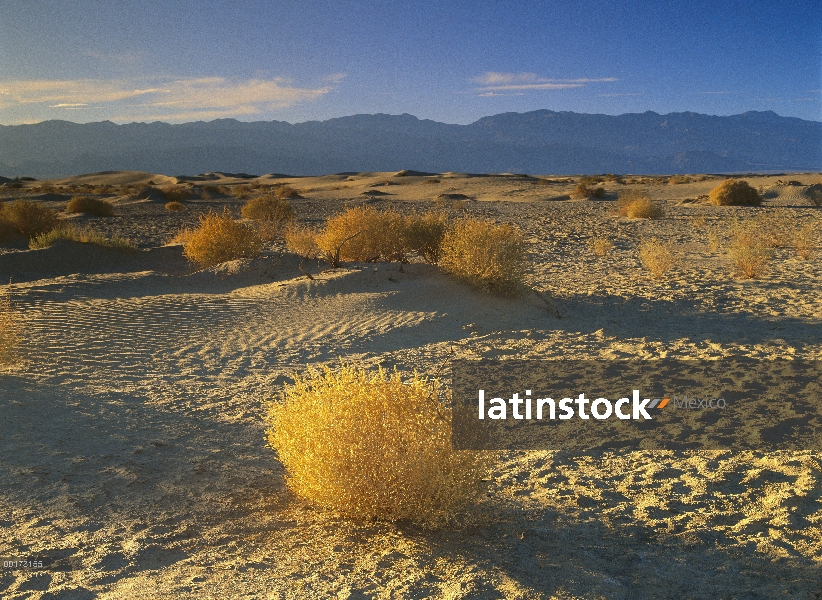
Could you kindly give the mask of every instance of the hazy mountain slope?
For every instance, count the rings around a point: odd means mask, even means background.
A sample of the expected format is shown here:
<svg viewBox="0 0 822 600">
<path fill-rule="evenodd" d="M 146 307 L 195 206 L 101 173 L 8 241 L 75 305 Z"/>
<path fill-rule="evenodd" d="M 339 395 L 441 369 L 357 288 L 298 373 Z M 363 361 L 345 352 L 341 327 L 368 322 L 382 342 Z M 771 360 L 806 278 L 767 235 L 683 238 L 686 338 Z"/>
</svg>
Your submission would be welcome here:
<svg viewBox="0 0 822 600">
<path fill-rule="evenodd" d="M 279 172 L 314 174 L 347 171 L 384 171 L 397 170 L 498 172 L 517 171 L 536 173 L 633 172 L 661 173 L 822 169 L 822 123 L 778 116 L 771 112 L 752 112 L 725 117 L 686 113 L 662 115 L 652 112 L 614 116 L 542 110 L 525 113 L 505 113 L 481 119 L 469 125 L 445 124 L 406 115 L 360 115 L 294 124 L 279 121 L 246 123 L 229 119 L 173 125 L 158 122 L 119 125 L 109 122 L 78 124 L 62 121 L 49 121 L 31 125 L 0 126 L 0 176 L 56 177 L 103 170 L 139 170 L 175 175 L 212 171 Z"/>
</svg>

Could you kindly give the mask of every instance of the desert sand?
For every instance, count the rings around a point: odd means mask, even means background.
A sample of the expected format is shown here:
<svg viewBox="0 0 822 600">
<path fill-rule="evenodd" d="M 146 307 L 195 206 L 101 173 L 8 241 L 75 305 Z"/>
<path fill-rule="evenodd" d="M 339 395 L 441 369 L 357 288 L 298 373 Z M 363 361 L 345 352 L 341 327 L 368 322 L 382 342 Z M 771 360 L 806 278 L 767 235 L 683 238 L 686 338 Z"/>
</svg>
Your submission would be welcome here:
<svg viewBox="0 0 822 600">
<path fill-rule="evenodd" d="M 288 490 L 274 452 L 265 444 L 263 414 L 293 372 L 341 360 L 431 373 L 448 358 L 587 358 L 730 357 L 822 359 L 822 263 L 778 247 L 768 275 L 756 280 L 735 279 L 724 249 L 711 250 L 707 234 L 737 216 L 777 211 L 790 228 L 811 221 L 822 231 L 822 208 L 813 207 L 802 193 L 820 174 L 746 177 L 767 198 L 762 207 L 714 207 L 703 201 L 720 176 L 672 186 L 660 178 L 626 177 L 627 185 L 606 181 L 604 200 L 570 200 L 576 178 L 416 173 L 343 174 L 309 178 L 204 176 L 180 179 L 141 173 L 106 173 L 0 189 L 0 199 L 32 197 L 59 210 L 80 188 L 141 184 L 207 186 L 286 183 L 301 192 L 292 202 L 300 220 L 313 225 L 344 207 L 361 203 L 410 211 L 439 206 L 455 217 L 465 214 L 514 224 L 527 233 L 532 294 L 512 300 L 476 291 L 426 264 L 350 264 L 331 272 L 318 263 L 304 264 L 313 280 L 300 273 L 299 260 L 275 241 L 260 258 L 198 271 L 183 258 L 180 245 L 164 245 L 176 231 L 209 209 L 238 208 L 245 201 L 221 194 L 190 200 L 186 211 L 169 214 L 158 199 L 100 190 L 117 208 L 116 217 L 68 217 L 110 235 L 126 235 L 140 246 L 135 254 L 64 241 L 40 251 L 13 244 L 0 247 L 0 281 L 13 280 L 13 299 L 26 322 L 20 362 L 0 370 L 0 558 L 37 553 L 60 557 L 73 567 L 43 573 L 0 570 L 0 596 L 10 598 L 818 598 L 822 595 L 822 455 L 811 452 L 634 452 L 628 453 L 510 452 L 503 454 L 481 501 L 449 525 L 432 530 L 409 523 L 358 522 L 333 516 L 302 502 Z M 637 258 L 639 240 L 654 236 L 673 241 L 682 263 L 662 280 L 653 280 Z M 614 215 L 616 192 L 640 186 L 667 208 L 663 219 L 633 220 Z M 589 248 L 593 235 L 610 236 L 616 247 L 604 258 Z"/>
</svg>

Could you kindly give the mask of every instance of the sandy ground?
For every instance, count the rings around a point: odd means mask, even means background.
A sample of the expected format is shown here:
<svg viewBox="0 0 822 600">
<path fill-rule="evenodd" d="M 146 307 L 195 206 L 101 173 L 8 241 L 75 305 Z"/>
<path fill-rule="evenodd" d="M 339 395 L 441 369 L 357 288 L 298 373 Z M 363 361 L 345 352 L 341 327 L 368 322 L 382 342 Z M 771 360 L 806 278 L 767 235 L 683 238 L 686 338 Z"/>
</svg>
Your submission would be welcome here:
<svg viewBox="0 0 822 600">
<path fill-rule="evenodd" d="M 510 300 L 476 292 L 424 264 L 362 264 L 327 273 L 313 263 L 314 281 L 301 276 L 297 260 L 276 243 L 259 259 L 195 273 L 176 246 L 161 247 L 174 232 L 210 208 L 239 207 L 243 201 L 221 196 L 191 201 L 186 212 L 170 215 L 159 201 L 110 194 L 119 212 L 111 218 L 73 217 L 106 233 L 127 235 L 142 247 L 135 255 L 65 242 L 44 250 L 0 249 L 0 281 L 13 277 L 14 298 L 27 323 L 22 361 L 0 373 L 0 558 L 44 553 L 70 560 L 75 568 L 40 573 L 0 570 L 0 597 L 13 598 L 822 598 L 822 457 L 819 453 L 647 452 L 578 455 L 560 451 L 506 453 L 492 474 L 483 500 L 447 527 L 429 530 L 410 524 L 358 523 L 328 515 L 300 501 L 284 486 L 282 469 L 264 439 L 263 409 L 297 368 L 344 359 L 430 373 L 448 357 L 493 358 L 774 357 L 822 360 L 822 263 L 799 260 L 789 248 L 777 249 L 770 273 L 760 280 L 737 281 L 723 249 L 710 250 L 708 231 L 725 231 L 732 217 L 776 210 L 795 225 L 822 222 L 822 209 L 811 207 L 791 179 L 807 185 L 821 180 L 818 174 L 748 178 L 769 197 L 762 208 L 714 207 L 691 201 L 707 193 L 719 179 L 670 186 L 651 179 L 637 183 L 667 206 L 665 219 L 637 222 L 613 215 L 618 183 L 606 183 L 606 200 L 570 201 L 571 178 L 553 178 L 554 184 L 517 176 L 349 174 L 284 180 L 302 192 L 294 204 L 301 219 L 314 224 L 346 205 L 364 202 L 406 210 L 429 209 L 440 194 L 463 194 L 468 202 L 439 198 L 446 211 L 514 223 L 528 234 L 533 295 Z M 72 193 L 58 186 L 176 182 L 151 174 L 118 173 L 50 182 L 59 188 L 43 196 L 37 181 L 0 197 L 35 196 L 59 208 Z M 637 259 L 637 243 L 651 235 L 672 240 L 683 255 L 679 268 L 662 281 L 652 280 Z M 592 235 L 609 235 L 616 245 L 611 255 L 599 259 L 589 248 Z M 246 185 L 248 180 L 213 176 L 192 185 Z"/>
</svg>

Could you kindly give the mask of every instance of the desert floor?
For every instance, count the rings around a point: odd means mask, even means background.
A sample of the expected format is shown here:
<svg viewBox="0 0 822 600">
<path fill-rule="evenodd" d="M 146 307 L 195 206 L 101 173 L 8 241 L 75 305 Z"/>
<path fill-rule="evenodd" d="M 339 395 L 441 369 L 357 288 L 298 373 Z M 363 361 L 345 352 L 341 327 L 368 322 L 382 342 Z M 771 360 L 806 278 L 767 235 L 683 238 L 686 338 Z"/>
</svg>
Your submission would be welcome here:
<svg viewBox="0 0 822 600">
<path fill-rule="evenodd" d="M 483 500 L 447 527 L 430 530 L 411 524 L 361 523 L 332 516 L 300 501 L 285 487 L 282 469 L 264 438 L 264 409 L 295 370 L 343 359 L 429 373 L 449 357 L 516 358 L 749 357 L 822 359 L 822 261 L 798 259 L 791 248 L 778 248 L 769 273 L 757 281 L 736 279 L 724 248 L 730 220 L 765 212 L 784 219 L 786 231 L 812 221 L 822 233 L 822 211 L 803 197 L 804 186 L 821 181 L 819 174 L 745 178 L 767 194 L 763 207 L 713 207 L 700 200 L 721 178 L 671 185 L 661 178 L 627 178 L 629 185 L 606 181 L 603 200 L 571 200 L 574 178 L 366 173 L 320 177 L 247 179 L 214 175 L 187 181 L 193 187 L 287 182 L 303 196 L 292 201 L 301 220 L 314 225 L 345 206 L 363 203 L 411 211 L 434 208 L 513 223 L 527 233 L 533 294 L 516 300 L 480 293 L 423 264 L 353 264 L 329 273 L 312 262 L 313 281 L 298 271 L 299 260 L 275 241 L 262 257 L 197 272 L 167 240 L 207 209 L 239 208 L 244 200 L 218 193 L 189 201 L 181 213 L 166 212 L 161 199 L 121 195 L 115 187 L 96 190 L 118 207 L 115 217 L 68 217 L 108 234 L 126 235 L 141 246 L 136 254 L 65 241 L 40 251 L 13 244 L 0 248 L 0 282 L 13 278 L 13 299 L 26 321 L 21 361 L 0 371 L 0 558 L 40 553 L 72 560 L 76 568 L 40 573 L 0 570 L 0 596 L 7 598 L 803 598 L 822 598 L 822 454 L 809 452 L 633 452 L 621 455 L 555 451 L 506 453 L 493 473 Z M 139 173 L 109 173 L 0 189 L 0 200 L 28 196 L 61 210 L 70 196 L 100 186 L 176 183 L 178 179 Z M 640 263 L 636 249 L 641 239 L 654 236 L 673 241 L 683 260 L 669 276 L 654 281 Z M 642 187 L 667 207 L 664 219 L 632 220 L 615 215 L 615 194 L 626 187 Z M 616 246 L 607 257 L 594 256 L 589 243 L 594 235 L 608 236 Z M 713 231 L 724 243 L 715 251 L 707 241 Z"/>
</svg>

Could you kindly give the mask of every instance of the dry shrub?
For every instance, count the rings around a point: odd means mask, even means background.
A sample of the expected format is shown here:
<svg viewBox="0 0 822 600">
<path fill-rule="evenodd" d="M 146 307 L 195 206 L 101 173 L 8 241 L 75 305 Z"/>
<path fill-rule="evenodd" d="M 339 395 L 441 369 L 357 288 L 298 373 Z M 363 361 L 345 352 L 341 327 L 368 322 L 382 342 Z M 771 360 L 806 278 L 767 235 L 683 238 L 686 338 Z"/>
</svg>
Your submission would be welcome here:
<svg viewBox="0 0 822 600">
<path fill-rule="evenodd" d="M 684 184 L 689 183 L 693 180 L 690 177 L 678 175 L 673 175 L 668 180 L 668 184 L 671 185 Z"/>
<path fill-rule="evenodd" d="M 591 247 L 594 254 L 600 257 L 605 257 L 612 251 L 613 247 L 611 240 L 603 236 L 594 236 L 591 241 Z"/>
<path fill-rule="evenodd" d="M 589 198 L 593 197 L 598 198 L 603 198 L 605 195 L 605 190 L 601 187 L 595 188 L 580 182 L 570 194 L 572 198 Z"/>
<path fill-rule="evenodd" d="M 722 239 L 720 233 L 716 230 L 711 230 L 708 234 L 707 242 L 709 249 L 713 252 L 717 252 L 721 247 L 722 243 Z"/>
<path fill-rule="evenodd" d="M 316 241 L 317 232 L 309 227 L 291 225 L 285 229 L 283 234 L 285 239 L 286 246 L 288 250 L 304 258 L 311 259 L 319 257 L 321 253 Z"/>
<path fill-rule="evenodd" d="M 353 207 L 328 219 L 324 230 L 315 237 L 321 257 L 333 267 L 338 266 L 340 260 L 363 262 L 405 260 L 408 249 L 405 237 L 405 220 L 402 215 L 391 211 L 381 211 L 368 207 Z"/>
<path fill-rule="evenodd" d="M 29 239 L 29 249 L 39 249 L 49 247 L 59 240 L 66 240 L 125 250 L 136 250 L 136 245 L 130 240 L 120 236 L 107 237 L 93 229 L 77 227 L 70 223 L 64 223 L 47 232 Z"/>
<path fill-rule="evenodd" d="M 270 193 L 255 197 L 250 200 L 242 207 L 241 212 L 243 217 L 260 221 L 268 221 L 278 223 L 282 223 L 293 220 L 295 216 L 295 212 L 293 207 L 284 196 L 280 196 L 275 193 Z"/>
<path fill-rule="evenodd" d="M 174 202 L 169 202 L 165 204 L 165 208 L 170 212 L 179 212 L 185 210 L 186 206 L 182 203 L 177 201 L 172 201 Z"/>
<path fill-rule="evenodd" d="M 11 282 L 9 282 L 7 289 L 0 297 L 0 364 L 13 362 L 17 357 L 17 349 L 22 341 L 23 333 L 23 320 L 11 301 Z"/>
<path fill-rule="evenodd" d="M 674 251 L 672 243 L 659 240 L 658 238 L 653 238 L 649 240 L 643 240 L 639 247 L 639 256 L 642 263 L 651 273 L 654 278 L 658 279 L 678 264 L 678 257 Z"/>
<path fill-rule="evenodd" d="M 812 260 L 816 254 L 817 239 L 819 227 L 813 223 L 807 223 L 795 230 L 793 238 L 793 246 L 798 257 L 803 260 Z"/>
<path fill-rule="evenodd" d="M 162 195 L 168 202 L 183 202 L 190 199 L 192 196 L 192 190 L 185 186 L 176 185 L 172 186 L 168 186 L 160 189 Z"/>
<path fill-rule="evenodd" d="M 729 255 L 735 266 L 735 272 L 738 277 L 749 279 L 760 277 L 767 272 L 769 262 L 773 255 L 771 250 L 763 239 L 759 230 L 754 220 L 735 225 L 732 229 L 731 242 L 729 250 Z"/>
<path fill-rule="evenodd" d="M 486 221 L 471 219 L 465 219 L 458 222 L 445 236 L 442 246 L 442 253 L 439 263 L 445 271 L 482 289 L 495 291 L 507 295 L 518 295 L 524 290 L 524 277 L 527 264 L 526 245 L 523 235 L 508 224 L 497 225 Z"/>
<path fill-rule="evenodd" d="M 665 214 L 661 204 L 651 201 L 649 197 L 644 193 L 637 190 L 629 190 L 620 194 L 617 205 L 618 214 L 632 219 L 641 218 L 649 218 L 647 219 L 660 218 Z"/>
<path fill-rule="evenodd" d="M 355 518 L 394 521 L 405 519 L 423 523 L 441 522 L 476 499 L 491 465 L 491 459 L 487 453 L 453 450 L 451 443 L 451 411 L 441 396 L 439 380 L 427 381 L 416 375 L 404 382 L 398 373 L 388 374 L 381 370 L 371 374 L 348 366 L 337 370 L 310 371 L 307 376 L 297 376 L 294 384 L 286 388 L 281 402 L 272 404 L 268 417 L 268 441 L 286 470 L 288 485 L 298 496 L 339 514 Z"/>
<path fill-rule="evenodd" d="M 287 199 L 298 199 L 302 198 L 300 191 L 293 188 L 287 185 L 280 185 L 275 188 L 274 193 L 277 198 L 282 200 Z"/>
<path fill-rule="evenodd" d="M 56 211 L 35 202 L 21 199 L 11 203 L 0 205 L 0 220 L 8 224 L 14 231 L 30 238 L 49 231 L 55 228 L 59 221 Z"/>
<path fill-rule="evenodd" d="M 183 255 L 191 261 L 196 263 L 205 268 L 239 258 L 252 258 L 256 256 L 262 251 L 263 243 L 254 228 L 235 221 L 227 207 L 221 215 L 211 212 L 200 216 L 200 224 L 198 228 L 192 231 L 182 231 L 178 236 L 183 240 Z"/>
<path fill-rule="evenodd" d="M 597 183 L 600 183 L 604 181 L 603 176 L 587 175 L 585 176 L 581 176 L 579 180 L 579 184 L 585 186 L 591 186 Z"/>
<path fill-rule="evenodd" d="M 762 198 L 757 190 L 751 186 L 748 182 L 743 180 L 727 179 L 714 188 L 709 193 L 709 199 L 712 204 L 719 206 L 758 206 L 762 203 Z"/>
<path fill-rule="evenodd" d="M 88 196 L 75 196 L 69 200 L 66 206 L 66 212 L 75 213 L 92 214 L 98 216 L 112 216 L 114 213 L 114 206 L 108 201 Z"/>
<path fill-rule="evenodd" d="M 448 216 L 443 212 L 429 211 L 421 215 L 413 215 L 406 218 L 405 229 L 406 244 L 409 249 L 417 252 L 429 264 L 438 264 L 441 255 L 442 245 L 448 226 Z"/>
</svg>

